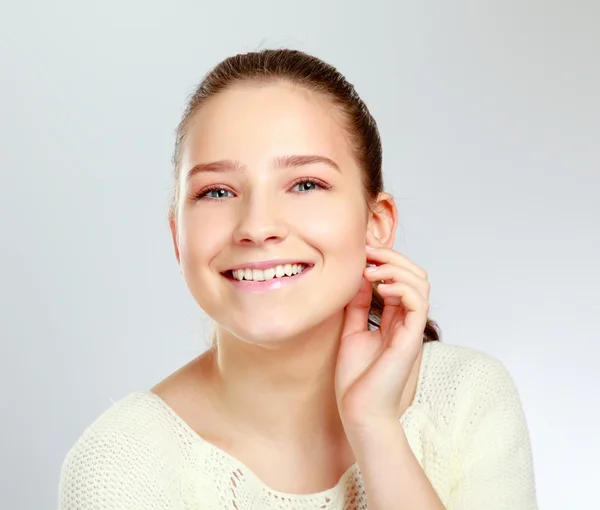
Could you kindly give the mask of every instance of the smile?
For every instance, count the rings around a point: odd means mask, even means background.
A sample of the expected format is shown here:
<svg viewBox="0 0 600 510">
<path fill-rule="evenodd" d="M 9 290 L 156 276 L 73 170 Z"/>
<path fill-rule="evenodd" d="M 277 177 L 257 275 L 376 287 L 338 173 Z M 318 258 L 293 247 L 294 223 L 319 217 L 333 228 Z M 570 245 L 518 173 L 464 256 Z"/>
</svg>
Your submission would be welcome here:
<svg viewBox="0 0 600 510">
<path fill-rule="evenodd" d="M 243 280 L 250 281 L 266 281 L 278 278 L 290 277 L 300 273 L 308 266 L 305 264 L 287 264 L 283 265 L 278 265 L 274 267 L 265 269 L 255 269 L 249 268 L 232 270 L 231 272 L 234 279 L 239 281 Z"/>
<path fill-rule="evenodd" d="M 222 274 L 236 287 L 245 290 L 254 291 L 261 291 L 278 289 L 295 282 L 312 268 L 312 264 L 302 262 L 292 263 L 276 263 L 274 260 L 273 263 L 263 263 L 247 264 L 254 267 L 239 267 L 227 271 Z"/>
</svg>

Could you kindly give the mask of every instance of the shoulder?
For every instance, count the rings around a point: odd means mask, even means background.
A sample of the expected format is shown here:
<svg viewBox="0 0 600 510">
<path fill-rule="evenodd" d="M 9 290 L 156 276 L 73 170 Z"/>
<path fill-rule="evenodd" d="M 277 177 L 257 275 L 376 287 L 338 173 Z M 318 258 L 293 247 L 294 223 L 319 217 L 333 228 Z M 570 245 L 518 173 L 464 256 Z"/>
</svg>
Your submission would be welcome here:
<svg viewBox="0 0 600 510">
<path fill-rule="evenodd" d="M 506 382 L 506 377 L 510 378 L 508 371 L 502 362 L 496 358 L 484 352 L 468 347 L 455 345 L 439 342 L 431 342 L 427 345 L 429 349 L 428 358 L 428 369 L 430 373 L 430 378 L 450 379 L 464 386 L 468 386 L 475 383 L 479 386 L 483 382 L 489 383 Z"/>
<path fill-rule="evenodd" d="M 532 454 L 528 428 L 520 398 L 512 376 L 502 362 L 489 355 L 470 348 L 439 344 L 428 348 L 429 361 L 424 379 L 423 408 L 427 422 L 433 424 L 421 457 L 436 465 L 437 486 L 444 494 L 450 508 L 509 508 L 514 509 L 537 508 Z M 440 470 L 439 457 L 441 451 L 446 457 L 445 467 Z"/>
<path fill-rule="evenodd" d="M 483 414 L 488 408 L 499 405 L 502 401 L 520 406 L 519 397 L 513 378 L 504 364 L 493 356 L 472 348 L 431 341 L 427 346 L 422 389 L 419 396 L 424 405 L 442 412 L 444 421 L 448 422 L 460 415 L 477 413 Z"/>
<path fill-rule="evenodd" d="M 173 438 L 173 423 L 158 397 L 149 391 L 141 392 L 131 393 L 113 404 L 107 409 L 90 425 L 86 429 L 68 454 L 67 458 L 86 448 L 96 448 L 100 445 L 118 444 L 122 447 L 128 446 L 132 448 L 151 446 L 158 447 Z"/>
<path fill-rule="evenodd" d="M 108 408 L 88 427 L 67 454 L 63 462 L 60 479 L 60 509 L 105 508 L 166 508 L 173 504 L 176 470 L 180 454 L 176 442 L 177 432 L 175 423 L 161 404 L 159 399 L 148 392 L 136 392 L 128 395 Z"/>
</svg>

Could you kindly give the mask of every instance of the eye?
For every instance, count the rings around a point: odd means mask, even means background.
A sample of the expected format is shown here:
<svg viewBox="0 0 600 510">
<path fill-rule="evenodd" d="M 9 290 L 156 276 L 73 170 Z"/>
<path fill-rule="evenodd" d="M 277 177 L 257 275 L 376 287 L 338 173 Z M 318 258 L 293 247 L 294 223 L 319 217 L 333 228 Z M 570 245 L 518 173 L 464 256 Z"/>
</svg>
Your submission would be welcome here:
<svg viewBox="0 0 600 510">
<path fill-rule="evenodd" d="M 293 184 L 292 190 L 296 192 L 300 192 L 301 193 L 314 191 L 318 189 L 328 189 L 329 187 L 324 183 L 316 179 L 312 178 L 305 178 Z"/>
<path fill-rule="evenodd" d="M 220 187 L 214 187 L 210 188 L 205 188 L 196 193 L 194 197 L 195 200 L 207 199 L 210 200 L 222 200 L 226 198 L 230 198 L 234 194 L 232 192 L 224 188 Z"/>
</svg>

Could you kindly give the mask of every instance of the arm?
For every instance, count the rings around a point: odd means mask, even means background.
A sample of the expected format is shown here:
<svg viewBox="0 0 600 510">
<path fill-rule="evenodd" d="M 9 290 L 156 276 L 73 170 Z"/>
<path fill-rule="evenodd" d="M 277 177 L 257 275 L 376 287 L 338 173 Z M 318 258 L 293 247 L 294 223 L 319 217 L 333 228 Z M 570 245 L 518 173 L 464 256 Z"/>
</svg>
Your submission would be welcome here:
<svg viewBox="0 0 600 510">
<path fill-rule="evenodd" d="M 446 510 L 414 455 L 410 447 L 400 421 L 395 421 L 372 429 L 361 437 L 351 441 L 355 455 L 363 477 L 368 503 L 370 510 Z"/>
<path fill-rule="evenodd" d="M 477 361 L 472 376 L 468 377 L 456 410 L 457 422 L 455 433 L 447 439 L 453 443 L 451 492 L 443 501 L 447 510 L 537 510 L 536 494 L 530 441 L 524 414 L 517 390 L 508 371 L 497 361 L 487 358 L 485 362 Z M 391 423 L 381 427 L 374 427 L 349 437 L 364 479 L 370 509 L 417 509 L 422 510 L 444 508 L 411 450 L 399 423 Z"/>
<path fill-rule="evenodd" d="M 472 430 L 465 432 L 464 447 L 456 453 L 462 460 L 462 467 L 456 475 L 454 486 L 448 504 L 448 510 L 537 510 L 537 505 L 532 455 L 529 435 L 521 402 L 517 390 L 509 373 L 499 362 L 486 367 L 487 375 L 479 381 L 478 392 L 475 396 L 469 396 L 470 406 L 478 412 L 471 413 L 470 420 L 475 424 Z"/>
</svg>

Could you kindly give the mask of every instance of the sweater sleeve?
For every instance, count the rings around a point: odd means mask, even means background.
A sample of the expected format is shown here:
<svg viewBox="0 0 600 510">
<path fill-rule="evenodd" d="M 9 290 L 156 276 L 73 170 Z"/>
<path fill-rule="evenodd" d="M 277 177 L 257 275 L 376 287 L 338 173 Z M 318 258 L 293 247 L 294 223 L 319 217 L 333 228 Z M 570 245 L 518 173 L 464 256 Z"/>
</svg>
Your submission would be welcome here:
<svg viewBox="0 0 600 510">
<path fill-rule="evenodd" d="M 493 359 L 488 359 L 477 371 L 471 381 L 472 390 L 468 399 L 470 411 L 466 416 L 463 430 L 462 452 L 457 456 L 462 459 L 456 479 L 455 477 L 447 510 L 537 510 L 536 494 L 530 438 L 519 394 L 511 376 L 501 363 Z"/>
<path fill-rule="evenodd" d="M 62 465 L 59 487 L 59 510 L 152 510 L 157 509 L 184 510 L 179 494 L 177 476 L 173 471 L 162 452 L 161 442 L 156 440 L 142 424 L 131 420 L 115 420 L 105 416 L 87 430 L 68 453 Z"/>
</svg>

